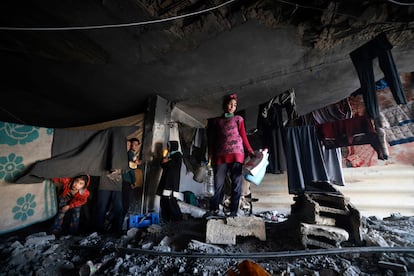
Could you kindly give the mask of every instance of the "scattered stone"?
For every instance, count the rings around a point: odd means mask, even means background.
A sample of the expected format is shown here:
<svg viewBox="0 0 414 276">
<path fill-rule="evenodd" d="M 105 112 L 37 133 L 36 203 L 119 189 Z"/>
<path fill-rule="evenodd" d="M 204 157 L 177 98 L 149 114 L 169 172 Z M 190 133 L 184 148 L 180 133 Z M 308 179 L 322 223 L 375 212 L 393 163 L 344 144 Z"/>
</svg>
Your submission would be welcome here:
<svg viewBox="0 0 414 276">
<path fill-rule="evenodd" d="M 407 273 L 408 271 L 407 267 L 405 265 L 389 262 L 383 261 L 379 261 L 378 263 L 379 267 L 392 270 L 398 273 Z"/>
<path fill-rule="evenodd" d="M 0 257 L 1 275 L 88 275 L 92 275 L 88 262 L 92 262 L 93 266 L 99 266 L 94 275 L 226 275 L 231 268 L 237 267 L 241 260 L 233 258 L 230 254 L 268 253 L 281 251 L 292 252 L 301 249 L 301 242 L 289 238 L 298 236 L 297 225 L 288 220 L 280 223 L 265 223 L 266 240 L 262 240 L 254 236 L 240 236 L 235 244 L 216 245 L 203 242 L 205 237 L 199 233 L 205 233 L 207 221 L 201 220 L 188 221 L 183 224 L 159 225 L 156 233 L 149 233 L 148 229 L 140 230 L 145 240 L 142 245 L 147 243 L 159 245 L 168 252 L 168 247 L 180 240 L 183 244 L 182 253 L 194 251 L 216 255 L 223 254 L 229 257 L 195 258 L 140 253 L 140 242 L 136 239 L 127 239 L 129 251 L 124 252 L 117 247 L 121 241 L 119 236 L 100 235 L 96 233 L 83 236 L 63 236 L 59 239 L 51 239 L 41 231 L 29 236 L 0 236 Z M 343 275 L 347 276 L 362 275 L 411 275 L 414 271 L 414 261 L 413 254 L 385 253 L 378 254 L 356 253 L 349 253 L 340 255 L 319 255 L 276 258 L 268 257 L 255 259 L 253 254 L 251 259 L 271 275 Z M 394 216 L 389 219 L 363 218 L 363 243 L 377 246 L 378 244 L 414 247 L 414 217 Z M 226 221 L 233 227 L 241 227 L 242 221 L 235 219 Z M 356 246 L 348 241 L 343 248 Z M 139 251 L 134 253 L 134 247 Z M 26 245 L 28 239 L 32 240 Z"/>
<path fill-rule="evenodd" d="M 300 226 L 302 238 L 301 239 L 303 244 L 305 248 L 309 248 L 311 246 L 315 246 L 321 248 L 337 248 L 341 247 L 341 243 L 349 239 L 349 235 L 348 232 L 341 228 L 331 226 L 301 223 Z"/>
<path fill-rule="evenodd" d="M 25 246 L 34 245 L 41 245 L 47 243 L 51 240 L 55 240 L 56 239 L 55 235 L 47 235 L 46 232 L 41 232 L 28 236 L 26 239 Z"/>
<path fill-rule="evenodd" d="M 198 251 L 207 253 L 212 254 L 221 254 L 225 252 L 221 247 L 205 243 L 195 240 L 191 240 L 191 241 L 188 245 L 188 249 Z"/>
<path fill-rule="evenodd" d="M 246 236 L 254 236 L 263 241 L 267 240 L 266 239 L 266 235 L 265 226 L 264 220 L 258 217 L 252 216 L 247 217 L 231 217 L 220 219 L 212 219 L 208 220 L 207 224 L 206 235 L 206 242 L 214 244 L 236 244 L 236 237 L 239 236 L 245 237 Z"/>
</svg>

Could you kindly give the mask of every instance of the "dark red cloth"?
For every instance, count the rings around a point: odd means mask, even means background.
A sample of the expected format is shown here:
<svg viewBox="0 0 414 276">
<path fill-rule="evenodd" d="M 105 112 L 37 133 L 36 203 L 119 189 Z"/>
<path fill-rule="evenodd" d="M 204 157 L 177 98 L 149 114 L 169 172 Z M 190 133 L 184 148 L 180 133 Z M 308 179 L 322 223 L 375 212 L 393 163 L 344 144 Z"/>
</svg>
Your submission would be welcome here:
<svg viewBox="0 0 414 276">
<path fill-rule="evenodd" d="M 352 118 L 334 121 L 316 125 L 316 128 L 318 137 L 327 149 L 356 145 L 370 144 L 378 154 L 378 158 L 382 160 L 387 159 L 387 156 L 383 153 L 380 141 L 374 126 L 372 120 L 366 116 L 360 116 Z"/>
</svg>

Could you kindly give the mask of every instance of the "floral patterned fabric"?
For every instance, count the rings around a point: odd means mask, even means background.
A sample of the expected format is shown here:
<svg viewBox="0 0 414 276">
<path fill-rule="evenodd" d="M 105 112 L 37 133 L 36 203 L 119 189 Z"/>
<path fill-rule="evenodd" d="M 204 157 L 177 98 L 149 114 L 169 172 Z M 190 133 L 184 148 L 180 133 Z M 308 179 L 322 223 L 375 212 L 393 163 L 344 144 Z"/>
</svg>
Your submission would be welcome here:
<svg viewBox="0 0 414 276">
<path fill-rule="evenodd" d="M 53 129 L 45 128 L 2 122 L 0 123 L 0 208 L 2 211 L 0 218 L 0 234 L 11 232 L 48 219 L 53 217 L 57 213 L 56 192 L 55 186 L 51 181 L 47 180 L 40 183 L 26 184 L 14 184 L 15 179 L 21 175 L 25 169 L 38 160 L 46 159 L 51 157 L 51 150 L 53 138 Z"/>
</svg>

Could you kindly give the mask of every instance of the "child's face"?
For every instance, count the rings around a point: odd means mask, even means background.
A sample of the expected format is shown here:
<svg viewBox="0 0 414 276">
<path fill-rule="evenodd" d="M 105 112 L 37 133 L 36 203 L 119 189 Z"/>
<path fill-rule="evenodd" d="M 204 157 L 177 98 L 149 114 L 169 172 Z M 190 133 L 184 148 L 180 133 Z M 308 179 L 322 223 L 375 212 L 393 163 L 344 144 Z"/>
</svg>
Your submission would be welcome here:
<svg viewBox="0 0 414 276">
<path fill-rule="evenodd" d="M 84 188 L 86 184 L 84 180 L 81 178 L 76 178 L 73 182 L 72 189 L 76 190 L 80 190 Z"/>
<path fill-rule="evenodd" d="M 226 112 L 229 113 L 234 113 L 236 111 L 237 107 L 237 101 L 235 99 L 231 99 L 228 103 L 226 107 L 227 107 L 227 108 Z"/>
<path fill-rule="evenodd" d="M 135 152 L 138 152 L 140 145 L 141 144 L 137 141 L 133 141 L 131 144 L 131 150 Z"/>
</svg>

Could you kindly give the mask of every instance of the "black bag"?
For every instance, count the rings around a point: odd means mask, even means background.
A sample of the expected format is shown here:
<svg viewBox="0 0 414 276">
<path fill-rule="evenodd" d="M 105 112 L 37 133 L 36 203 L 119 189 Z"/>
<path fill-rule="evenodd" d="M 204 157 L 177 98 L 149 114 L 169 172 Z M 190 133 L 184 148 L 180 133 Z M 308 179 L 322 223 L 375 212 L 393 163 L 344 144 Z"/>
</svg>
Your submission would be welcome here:
<svg viewBox="0 0 414 276">
<path fill-rule="evenodd" d="M 181 209 L 180 209 L 176 198 L 171 196 L 161 196 L 160 203 L 161 214 L 161 218 L 165 221 L 178 221 L 182 220 L 183 216 L 182 215 Z"/>
</svg>

